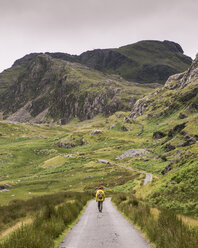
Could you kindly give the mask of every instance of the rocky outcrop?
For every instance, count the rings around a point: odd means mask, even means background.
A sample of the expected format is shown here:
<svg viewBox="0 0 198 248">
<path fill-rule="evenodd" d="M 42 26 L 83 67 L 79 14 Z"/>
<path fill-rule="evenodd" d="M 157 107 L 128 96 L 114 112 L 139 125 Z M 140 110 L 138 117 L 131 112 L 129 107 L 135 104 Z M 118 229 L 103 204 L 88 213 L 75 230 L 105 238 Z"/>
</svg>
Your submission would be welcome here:
<svg viewBox="0 0 198 248">
<path fill-rule="evenodd" d="M 62 141 L 58 143 L 58 147 L 61 148 L 68 148 L 68 149 L 76 147 L 75 146 L 75 144 L 71 142 Z"/>
<path fill-rule="evenodd" d="M 153 133 L 153 138 L 156 139 L 161 139 L 167 135 L 162 132 L 158 131 L 157 131 Z"/>
<path fill-rule="evenodd" d="M 184 119 L 188 117 L 188 116 L 183 113 L 180 113 L 178 117 L 180 119 Z"/>
<path fill-rule="evenodd" d="M 172 145 L 169 143 L 167 143 L 164 147 L 165 151 L 168 152 L 174 150 L 176 147 Z"/>
<path fill-rule="evenodd" d="M 172 137 L 183 130 L 186 126 L 186 121 L 185 123 L 179 124 L 175 126 L 169 131 L 168 136 L 168 137 Z"/>
<path fill-rule="evenodd" d="M 0 96 L 0 110 L 2 118 L 13 121 L 37 123 L 46 122 L 55 122 L 61 124 L 65 124 L 70 120 L 76 117 L 82 120 L 90 119 L 100 113 L 107 116 L 121 110 L 130 110 L 131 106 L 135 103 L 137 96 L 132 97 L 133 93 L 133 85 L 131 85 L 131 93 L 129 84 L 125 80 L 114 77 L 108 76 L 82 65 L 52 58 L 51 56 L 42 54 L 25 56 L 24 60 L 15 61 L 15 66 L 25 66 L 22 72 L 11 84 Z M 9 74 L 13 73 L 12 67 Z M 140 85 L 140 93 L 142 89 Z"/>
<path fill-rule="evenodd" d="M 102 130 L 95 130 L 90 134 L 93 135 L 97 135 L 102 133 Z"/>
<path fill-rule="evenodd" d="M 116 159 L 123 159 L 129 157 L 141 156 L 149 154 L 149 151 L 144 149 L 132 149 L 127 151 L 121 155 L 116 157 Z"/>
<path fill-rule="evenodd" d="M 196 58 L 193 62 L 189 69 L 183 73 L 177 74 L 170 77 L 162 88 L 156 90 L 150 94 L 142 98 L 137 101 L 132 109 L 130 116 L 131 118 L 135 118 L 144 114 L 144 113 L 148 113 L 148 117 L 159 117 L 168 115 L 175 110 L 185 106 L 186 111 L 194 112 L 198 110 L 198 54 Z M 179 119 L 186 118 L 186 115 L 180 115 Z"/>
<path fill-rule="evenodd" d="M 125 131 L 129 131 L 127 127 L 123 125 L 122 127 L 121 125 L 121 130 L 127 132 Z"/>
<path fill-rule="evenodd" d="M 173 169 L 172 164 L 170 164 L 164 168 L 161 172 L 162 175 L 164 175 L 168 173 L 169 171 Z"/>
<path fill-rule="evenodd" d="M 0 190 L 7 189 L 9 188 L 9 186 L 4 184 L 5 185 L 0 185 Z"/>
<path fill-rule="evenodd" d="M 178 82 L 176 86 L 178 88 L 183 88 L 189 84 L 193 79 L 198 79 L 198 54 L 197 54 L 195 59 L 190 67 L 186 72 L 174 75 L 170 77 L 169 78 L 166 83 L 165 86 L 165 88 L 174 89 L 173 84 L 172 86 L 172 81 L 176 81 Z"/>
</svg>

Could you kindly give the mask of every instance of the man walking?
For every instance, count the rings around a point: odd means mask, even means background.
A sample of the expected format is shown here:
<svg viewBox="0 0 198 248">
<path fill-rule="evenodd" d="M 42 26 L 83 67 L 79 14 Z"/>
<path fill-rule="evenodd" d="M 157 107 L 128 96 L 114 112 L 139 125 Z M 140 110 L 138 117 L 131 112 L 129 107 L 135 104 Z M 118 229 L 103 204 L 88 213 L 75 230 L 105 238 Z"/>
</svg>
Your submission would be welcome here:
<svg viewBox="0 0 198 248">
<path fill-rule="evenodd" d="M 102 187 L 99 187 L 99 188 L 96 193 L 96 202 L 98 202 L 98 208 L 99 212 L 102 212 L 103 204 L 104 199 L 105 201 L 105 194 L 103 190 L 102 191 Z"/>
</svg>

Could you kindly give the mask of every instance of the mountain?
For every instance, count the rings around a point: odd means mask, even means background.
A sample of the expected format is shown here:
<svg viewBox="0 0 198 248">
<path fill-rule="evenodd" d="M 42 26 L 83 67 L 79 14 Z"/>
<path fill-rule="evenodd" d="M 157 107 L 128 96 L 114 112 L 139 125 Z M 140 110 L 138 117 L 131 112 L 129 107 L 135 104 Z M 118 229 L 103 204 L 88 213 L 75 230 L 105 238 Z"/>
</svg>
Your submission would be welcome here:
<svg viewBox="0 0 198 248">
<path fill-rule="evenodd" d="M 101 113 L 107 116 L 117 111 L 122 110 L 129 111 L 137 99 L 141 97 L 145 92 L 151 91 L 151 88 L 146 88 L 134 83 L 130 83 L 126 81 L 118 76 L 111 76 L 105 75 L 101 72 L 89 68 L 81 64 L 53 58 L 46 54 L 32 54 L 25 57 L 21 60 L 15 62 L 14 66 L 0 74 L 0 106 L 1 118 L 16 121 L 45 122 L 57 122 L 63 124 L 76 117 L 82 120 L 93 118 L 97 114 Z"/>
<path fill-rule="evenodd" d="M 89 119 L 100 113 L 107 116 L 121 110 L 126 111 L 130 111 L 137 99 L 150 91 L 161 83 L 171 74 L 185 70 L 190 65 L 191 59 L 183 54 L 183 50 L 178 44 L 168 41 L 143 41 L 116 49 L 101 49 L 90 51 L 83 53 L 79 56 L 75 56 L 63 53 L 34 53 L 27 55 L 16 61 L 12 67 L 0 74 L 0 118 L 16 121 L 47 122 L 66 123 L 75 117 L 81 120 Z"/>
<path fill-rule="evenodd" d="M 191 58 L 183 54 L 183 50 L 180 45 L 174 42 L 169 41 L 165 41 L 145 40 L 147 41 L 142 41 L 129 45 L 118 48 L 110 49 L 97 49 L 90 51 L 85 52 L 78 56 L 64 53 L 45 53 L 54 58 L 83 64 L 89 67 L 103 72 L 109 74 L 117 74 L 121 76 L 128 81 L 132 81 L 142 83 L 157 83 L 164 84 L 167 79 L 171 75 L 184 71 L 188 69 L 192 62 Z M 24 58 L 18 60 L 13 64 L 16 66 L 24 63 L 29 61 L 34 58 L 37 54 L 32 54 L 24 57 Z"/>
<path fill-rule="evenodd" d="M 117 74 L 121 76 L 127 80 L 142 83 L 159 83 L 163 84 L 167 80 L 170 75 L 181 72 L 185 71 L 191 64 L 193 60 L 189 57 L 184 55 L 182 49 L 180 45 L 174 42 L 168 41 L 156 41 L 148 40 L 146 41 L 142 41 L 115 49 L 98 49 L 82 53 L 80 56 L 72 56 L 67 54 L 57 53 L 49 53 L 50 56 L 76 62 L 87 65 L 87 66 L 103 72 L 112 74 Z"/>
</svg>

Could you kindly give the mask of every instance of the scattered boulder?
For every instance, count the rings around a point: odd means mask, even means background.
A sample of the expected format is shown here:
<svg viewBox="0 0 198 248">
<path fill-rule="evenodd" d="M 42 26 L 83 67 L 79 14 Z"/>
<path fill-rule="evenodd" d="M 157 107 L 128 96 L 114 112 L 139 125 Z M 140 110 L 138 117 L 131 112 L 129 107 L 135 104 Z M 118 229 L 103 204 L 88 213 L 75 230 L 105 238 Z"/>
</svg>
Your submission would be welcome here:
<svg viewBox="0 0 198 248">
<path fill-rule="evenodd" d="M 161 173 L 163 175 L 164 175 L 169 172 L 169 171 L 173 169 L 172 164 L 170 164 L 164 168 Z"/>
<path fill-rule="evenodd" d="M 188 116 L 182 113 L 180 113 L 178 118 L 180 119 L 184 119 L 188 117 Z"/>
<path fill-rule="evenodd" d="M 153 138 L 156 139 L 160 139 L 166 136 L 166 134 L 164 134 L 164 133 L 160 131 L 157 131 L 153 133 Z"/>
<path fill-rule="evenodd" d="M 83 181 L 85 181 L 93 178 L 93 176 L 89 175 L 91 176 L 89 176 L 85 178 L 83 178 Z"/>
<path fill-rule="evenodd" d="M 175 149 L 175 146 L 174 146 L 169 143 L 165 145 L 164 148 L 166 152 L 168 152 Z"/>
<path fill-rule="evenodd" d="M 122 131 L 129 131 L 128 128 L 123 125 L 121 128 Z"/>
<path fill-rule="evenodd" d="M 110 162 L 106 160 L 103 160 L 99 159 L 98 161 L 99 163 L 110 164 Z"/>
<path fill-rule="evenodd" d="M 83 136 L 81 140 L 81 145 L 84 145 L 86 142 Z"/>
<path fill-rule="evenodd" d="M 123 159 L 127 157 L 131 157 L 140 156 L 146 155 L 150 152 L 148 150 L 142 149 L 132 149 L 125 152 L 125 153 L 121 155 L 116 157 L 116 159 Z"/>
<path fill-rule="evenodd" d="M 74 154 L 66 154 L 64 155 L 62 156 L 64 157 L 73 157 Z"/>
<path fill-rule="evenodd" d="M 124 120 L 122 120 L 126 123 L 132 124 L 130 123 L 132 123 L 130 119 L 128 117 L 124 117 Z"/>
<path fill-rule="evenodd" d="M 168 136 L 171 137 L 172 137 L 183 130 L 186 126 L 186 121 L 185 123 L 179 124 L 174 127 L 174 128 L 169 131 Z"/>
<path fill-rule="evenodd" d="M 184 138 L 185 140 L 183 144 L 181 145 L 184 146 L 189 146 L 195 144 L 198 140 L 198 135 L 193 136 L 195 137 L 185 136 Z"/>
<path fill-rule="evenodd" d="M 7 185 L 0 185 L 0 190 L 8 189 L 10 187 Z"/>
<path fill-rule="evenodd" d="M 184 136 L 186 135 L 186 132 L 185 131 L 181 131 L 180 134 Z"/>
<path fill-rule="evenodd" d="M 73 143 L 62 141 L 58 143 L 58 147 L 63 148 L 70 148 L 68 149 L 75 147 L 75 144 Z"/>
<path fill-rule="evenodd" d="M 193 111 L 197 111 L 198 109 L 198 101 L 196 102 L 195 102 L 190 105 L 189 104 L 189 109 Z"/>
<path fill-rule="evenodd" d="M 177 183 L 174 181 L 169 182 L 166 186 L 167 187 L 171 187 L 169 186 L 173 185 Z"/>
<path fill-rule="evenodd" d="M 111 130 L 112 129 L 117 125 L 113 124 L 109 129 Z"/>
<path fill-rule="evenodd" d="M 102 131 L 100 130 L 95 130 L 90 134 L 93 135 L 97 135 L 102 133 Z"/>
<path fill-rule="evenodd" d="M 117 119 L 118 118 L 120 118 L 124 115 L 120 113 L 116 114 Z"/>
</svg>

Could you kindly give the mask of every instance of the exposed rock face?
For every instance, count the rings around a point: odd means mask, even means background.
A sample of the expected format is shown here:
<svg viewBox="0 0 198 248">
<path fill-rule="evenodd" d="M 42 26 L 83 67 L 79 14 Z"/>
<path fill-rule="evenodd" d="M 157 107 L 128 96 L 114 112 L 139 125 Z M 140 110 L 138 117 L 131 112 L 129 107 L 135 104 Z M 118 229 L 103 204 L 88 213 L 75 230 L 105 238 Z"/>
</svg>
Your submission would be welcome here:
<svg viewBox="0 0 198 248">
<path fill-rule="evenodd" d="M 132 97 L 133 93 L 133 86 L 130 87 L 125 80 L 107 76 L 101 73 L 82 65 L 65 61 L 59 59 L 55 59 L 48 55 L 38 54 L 40 55 L 33 54 L 25 57 L 24 60 L 15 61 L 15 66 L 19 68 L 23 68 L 22 72 L 6 87 L 0 95 L 0 110 L 2 118 L 14 121 L 37 123 L 44 122 L 56 122 L 61 124 L 65 124 L 74 117 L 77 117 L 81 120 L 90 119 L 99 113 L 108 116 L 117 111 L 122 110 L 130 110 L 131 106 L 135 103 L 137 96 Z M 14 73 L 15 67 L 10 69 L 10 74 Z M 143 90 L 140 85 L 140 92 Z M 124 100 L 122 95 L 125 95 Z"/>
<path fill-rule="evenodd" d="M 187 123 L 183 123 L 178 125 L 177 125 L 170 130 L 168 134 L 169 137 L 172 137 L 176 134 L 180 132 L 185 128 L 186 124 Z"/>
<path fill-rule="evenodd" d="M 175 146 L 174 146 L 169 143 L 167 143 L 164 147 L 165 151 L 168 152 L 175 149 Z"/>
<path fill-rule="evenodd" d="M 169 171 L 173 169 L 172 164 L 170 164 L 164 168 L 161 173 L 163 175 L 164 175 L 169 172 Z"/>
<path fill-rule="evenodd" d="M 156 90 L 143 98 L 142 98 L 137 101 L 132 109 L 130 116 L 131 118 L 135 118 L 144 114 L 148 112 L 148 117 L 156 117 L 165 116 L 169 114 L 176 109 L 182 106 L 185 106 L 187 111 L 194 112 L 198 110 L 198 55 L 190 67 L 186 72 L 174 75 L 169 78 L 166 83 L 164 87 Z M 180 118 L 185 118 L 185 116 L 180 116 Z"/>
<path fill-rule="evenodd" d="M 153 138 L 156 139 L 160 139 L 166 136 L 167 135 L 162 132 L 158 131 L 157 131 L 153 133 Z"/>
<path fill-rule="evenodd" d="M 100 130 L 95 130 L 90 134 L 93 135 L 97 135 L 102 133 L 102 131 Z"/>
<path fill-rule="evenodd" d="M 66 142 L 65 140 L 65 142 L 63 141 L 58 143 L 58 147 L 63 148 L 70 148 L 68 149 L 75 147 L 75 144 L 70 142 Z"/>
<path fill-rule="evenodd" d="M 171 82 L 175 80 L 175 81 L 179 81 L 179 84 L 178 82 L 177 87 L 179 87 L 183 88 L 190 83 L 192 79 L 197 79 L 198 77 L 198 54 L 197 54 L 195 59 L 189 69 L 184 73 L 174 75 L 170 77 L 169 78 L 166 83 L 165 86 L 165 87 L 170 89 L 172 86 Z"/>
<path fill-rule="evenodd" d="M 133 60 L 128 58 L 128 57 L 121 54 L 119 52 L 113 51 L 109 49 L 101 50 L 103 49 L 97 49 L 95 50 L 86 52 L 81 54 L 79 58 L 79 62 L 93 68 L 101 71 L 108 70 L 116 70 L 121 66 L 125 65 L 133 67 L 133 66 L 137 66 L 137 62 L 133 61 Z"/>
<path fill-rule="evenodd" d="M 198 140 L 198 135 L 193 136 L 195 137 L 191 137 L 187 135 L 183 138 L 185 139 L 178 145 L 183 147 L 188 146 L 195 144 Z"/>
<path fill-rule="evenodd" d="M 126 126 L 122 126 L 121 129 L 123 131 L 129 131 L 127 127 Z"/>
<path fill-rule="evenodd" d="M 0 190 L 7 189 L 10 187 L 7 185 L 0 185 Z"/>
<path fill-rule="evenodd" d="M 122 47 L 118 49 L 99 49 L 87 52 L 77 56 L 61 53 L 46 53 L 48 54 L 36 53 L 30 54 L 16 61 L 11 69 L 9 69 L 0 74 L 0 118 L 15 121 L 36 123 L 45 122 L 53 122 L 65 124 L 75 116 L 81 120 L 90 119 L 99 113 L 108 116 L 118 111 L 127 111 L 131 110 L 135 102 L 144 94 L 152 90 L 144 87 L 144 89 L 131 82 L 130 83 L 122 79 L 120 75 L 127 79 L 138 81 L 141 83 L 158 82 L 163 83 L 165 79 L 164 77 L 187 68 L 192 59 L 183 54 L 182 48 L 176 43 L 167 41 L 162 42 L 158 41 L 143 41 L 131 45 Z M 149 102 L 144 102 L 140 108 L 138 104 L 138 115 L 142 114 L 149 106 Z M 192 111 L 198 108 L 198 101 L 193 103 L 189 107 Z M 106 73 L 115 74 L 119 74 L 108 76 L 100 72 L 89 68 L 96 69 Z M 189 99 L 195 91 L 193 93 L 184 95 L 182 99 Z"/>
<path fill-rule="evenodd" d="M 116 159 L 123 159 L 127 157 L 131 157 L 140 156 L 146 155 L 150 152 L 148 150 L 142 149 L 132 149 L 125 152 L 125 153 L 121 155 L 116 157 Z"/>
<path fill-rule="evenodd" d="M 188 117 L 188 116 L 182 113 L 179 114 L 179 119 L 184 119 Z"/>
</svg>

